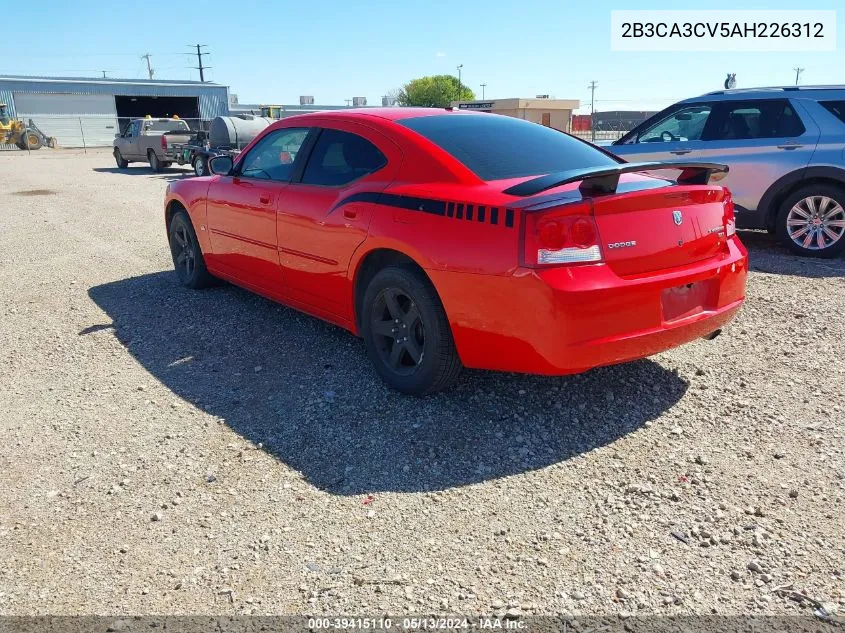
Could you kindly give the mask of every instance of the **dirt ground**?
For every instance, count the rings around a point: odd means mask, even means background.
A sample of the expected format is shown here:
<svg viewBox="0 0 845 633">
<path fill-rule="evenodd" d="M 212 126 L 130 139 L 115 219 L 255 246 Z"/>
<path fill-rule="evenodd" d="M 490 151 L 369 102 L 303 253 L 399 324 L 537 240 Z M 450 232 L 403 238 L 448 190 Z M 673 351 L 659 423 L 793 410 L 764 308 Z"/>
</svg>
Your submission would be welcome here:
<svg viewBox="0 0 845 633">
<path fill-rule="evenodd" d="M 739 316 L 715 342 L 699 341 L 652 358 L 562 379 L 468 371 L 449 392 L 419 401 L 386 390 L 369 366 L 361 342 L 341 330 L 228 285 L 197 293 L 178 286 L 169 258 L 161 209 L 167 180 L 191 176 L 186 168 L 155 175 L 142 165 L 118 172 L 108 151 L 46 151 L 0 153 L 0 614 L 378 614 L 382 613 L 641 614 L 808 614 L 823 603 L 829 612 L 845 612 L 845 361 L 845 260 L 807 261 L 791 255 L 764 232 L 742 233 L 751 255 L 748 301 Z"/>
</svg>

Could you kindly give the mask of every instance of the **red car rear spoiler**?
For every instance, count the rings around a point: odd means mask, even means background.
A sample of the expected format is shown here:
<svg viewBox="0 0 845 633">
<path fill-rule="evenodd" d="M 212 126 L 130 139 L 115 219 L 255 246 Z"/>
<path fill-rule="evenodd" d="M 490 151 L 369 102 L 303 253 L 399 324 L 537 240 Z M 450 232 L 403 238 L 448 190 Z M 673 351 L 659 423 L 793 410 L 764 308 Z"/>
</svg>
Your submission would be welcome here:
<svg viewBox="0 0 845 633">
<path fill-rule="evenodd" d="M 528 180 L 504 190 L 506 194 L 517 196 L 531 196 L 562 185 L 580 181 L 579 191 L 584 195 L 615 194 L 619 181 L 620 175 L 625 173 L 672 169 L 679 169 L 682 173 L 675 180 L 680 184 L 706 184 L 714 173 L 728 173 L 729 167 L 723 164 L 700 162 L 643 162 L 639 163 L 621 163 L 617 165 L 579 169 L 557 172 Z"/>
</svg>

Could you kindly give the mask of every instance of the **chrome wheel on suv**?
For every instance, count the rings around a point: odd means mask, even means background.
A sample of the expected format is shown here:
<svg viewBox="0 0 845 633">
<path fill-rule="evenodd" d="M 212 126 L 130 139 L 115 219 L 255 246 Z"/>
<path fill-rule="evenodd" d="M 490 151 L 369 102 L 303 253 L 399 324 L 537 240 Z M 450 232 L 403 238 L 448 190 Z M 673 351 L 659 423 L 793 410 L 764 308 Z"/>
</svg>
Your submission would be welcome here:
<svg viewBox="0 0 845 633">
<path fill-rule="evenodd" d="M 787 225 L 792 241 L 804 248 L 818 250 L 830 247 L 842 238 L 845 228 L 845 209 L 837 202 L 827 196 L 810 196 L 800 201 L 790 209 L 787 219 Z"/>
<path fill-rule="evenodd" d="M 784 243 L 799 254 L 818 257 L 831 257 L 841 252 L 845 246 L 845 192 L 836 187 L 820 185 L 803 188 L 785 200 L 778 216 L 778 233 Z"/>
</svg>

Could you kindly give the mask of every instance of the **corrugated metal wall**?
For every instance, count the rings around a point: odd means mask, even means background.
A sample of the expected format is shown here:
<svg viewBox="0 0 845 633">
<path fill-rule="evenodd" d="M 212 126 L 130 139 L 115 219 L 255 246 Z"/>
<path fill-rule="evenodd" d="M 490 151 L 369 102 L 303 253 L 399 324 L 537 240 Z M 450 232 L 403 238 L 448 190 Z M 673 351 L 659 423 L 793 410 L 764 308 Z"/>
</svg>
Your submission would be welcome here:
<svg viewBox="0 0 845 633">
<path fill-rule="evenodd" d="M 0 83 L 0 103 L 4 103 L 8 105 L 9 109 L 9 114 L 13 117 L 16 115 L 14 107 L 13 100 L 12 91 Z"/>
<path fill-rule="evenodd" d="M 208 119 L 228 114 L 228 90 L 227 86 L 194 83 L 140 82 L 113 80 L 83 80 L 20 78 L 0 78 L 0 100 L 8 104 L 14 116 L 15 112 L 12 93 L 17 92 L 40 93 L 99 94 L 134 96 L 157 96 L 198 97 L 201 118 Z"/>
</svg>

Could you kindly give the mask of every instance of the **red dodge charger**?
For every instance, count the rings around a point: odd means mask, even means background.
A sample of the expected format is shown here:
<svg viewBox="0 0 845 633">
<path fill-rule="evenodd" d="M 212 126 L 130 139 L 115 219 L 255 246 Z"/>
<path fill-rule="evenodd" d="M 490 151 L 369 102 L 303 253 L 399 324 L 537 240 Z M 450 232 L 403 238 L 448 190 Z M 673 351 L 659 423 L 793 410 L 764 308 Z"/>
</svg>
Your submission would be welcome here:
<svg viewBox="0 0 845 633">
<path fill-rule="evenodd" d="M 183 284 L 196 289 L 223 279 L 338 325 L 363 338 L 374 368 L 388 385 L 404 393 L 423 394 L 445 389 L 464 367 L 542 374 L 568 374 L 643 357 L 701 337 L 713 337 L 736 314 L 745 297 L 747 252 L 735 234 L 732 202 L 728 190 L 707 183 L 728 168 L 710 163 L 628 163 L 576 138 L 543 126 L 508 117 L 446 109 L 388 108 L 305 114 L 273 123 L 233 161 L 225 156 L 211 160 L 212 176 L 174 181 L 167 190 L 165 218 L 176 273 Z"/>
</svg>

